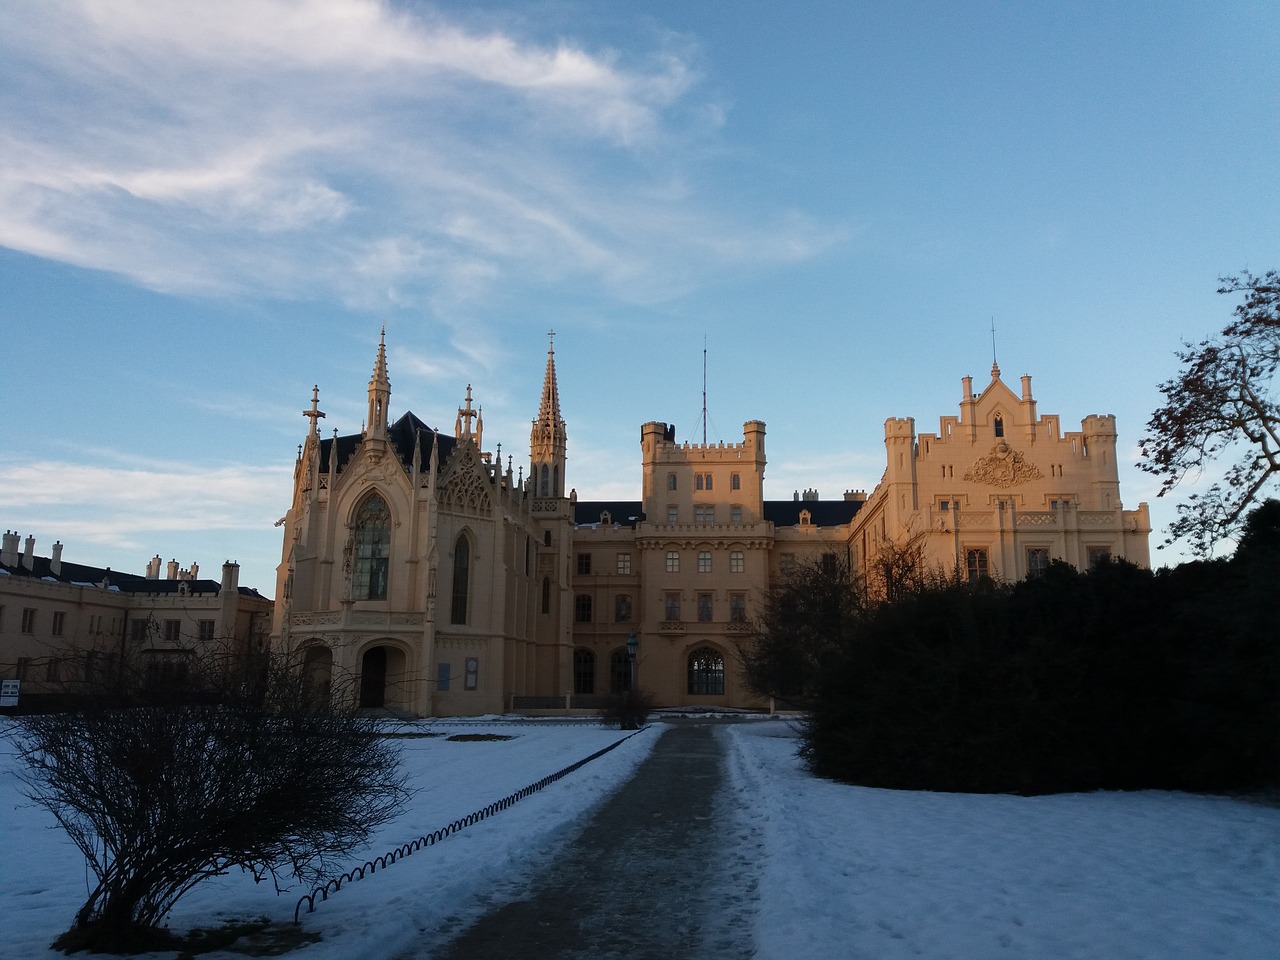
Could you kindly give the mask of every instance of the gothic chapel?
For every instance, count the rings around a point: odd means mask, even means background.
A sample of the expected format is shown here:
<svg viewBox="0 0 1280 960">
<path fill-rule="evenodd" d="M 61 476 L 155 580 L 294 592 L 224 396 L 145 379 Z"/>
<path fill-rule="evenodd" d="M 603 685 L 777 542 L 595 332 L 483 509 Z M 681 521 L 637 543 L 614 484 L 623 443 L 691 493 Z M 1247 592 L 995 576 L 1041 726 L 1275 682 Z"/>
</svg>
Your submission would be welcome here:
<svg viewBox="0 0 1280 960">
<path fill-rule="evenodd" d="M 563 692 L 572 681 L 572 643 L 568 617 L 556 615 L 569 604 L 568 573 L 573 508 L 564 493 L 565 426 L 560 414 L 553 348 L 549 348 L 540 408 L 532 429 L 529 483 L 513 476 L 511 462 L 483 450 L 483 416 L 473 407 L 470 386 L 450 437 L 408 413 L 389 423 L 390 392 L 384 330 L 368 388 L 367 424 L 359 435 L 320 437 L 317 387 L 306 415 L 311 424 L 295 465 L 293 500 L 285 518 L 273 637 L 276 647 L 298 655 L 310 680 L 322 687 L 348 677 L 357 685 L 360 705 L 417 715 L 471 715 L 503 712 L 515 697 Z"/>
</svg>

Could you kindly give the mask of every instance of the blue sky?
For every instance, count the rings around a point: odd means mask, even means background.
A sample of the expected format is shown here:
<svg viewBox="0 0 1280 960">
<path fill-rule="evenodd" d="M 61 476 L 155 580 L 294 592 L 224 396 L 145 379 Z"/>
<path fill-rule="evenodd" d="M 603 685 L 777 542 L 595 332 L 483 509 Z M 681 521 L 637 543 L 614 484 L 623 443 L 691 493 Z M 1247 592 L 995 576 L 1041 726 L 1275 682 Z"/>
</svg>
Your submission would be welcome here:
<svg viewBox="0 0 1280 960">
<path fill-rule="evenodd" d="M 923 433 L 957 410 L 962 375 L 987 383 L 993 321 L 1004 381 L 1030 373 L 1040 410 L 1073 425 L 1089 413 L 1115 413 L 1129 463 L 1181 343 L 1219 330 L 1234 304 L 1214 293 L 1219 275 L 1279 267 L 1280 22 L 1271 3 L 560 2 L 482 3 L 232 0 L 197 5 L 136 0 L 9 0 L 0 29 L 0 316 L 6 411 L 0 421 L 0 523 L 47 546 L 60 538 L 68 559 L 140 572 L 154 553 L 214 572 L 224 558 L 242 563 L 242 582 L 272 593 L 293 462 L 313 384 L 319 384 L 324 432 L 359 430 L 379 331 L 386 324 L 394 417 L 407 409 L 448 431 L 469 383 L 484 412 L 486 446 L 525 461 L 551 328 L 569 437 L 569 482 L 583 498 L 639 497 L 639 424 L 674 421 L 679 439 L 701 439 L 703 349 L 707 349 L 708 439 L 735 442 L 746 419 L 767 421 L 767 497 L 816 487 L 824 498 L 874 486 L 883 468 L 883 420 L 912 415 Z M 1129 466 L 1120 476 L 1126 507 L 1148 499 L 1158 529 L 1173 518 L 1147 476 Z"/>
</svg>

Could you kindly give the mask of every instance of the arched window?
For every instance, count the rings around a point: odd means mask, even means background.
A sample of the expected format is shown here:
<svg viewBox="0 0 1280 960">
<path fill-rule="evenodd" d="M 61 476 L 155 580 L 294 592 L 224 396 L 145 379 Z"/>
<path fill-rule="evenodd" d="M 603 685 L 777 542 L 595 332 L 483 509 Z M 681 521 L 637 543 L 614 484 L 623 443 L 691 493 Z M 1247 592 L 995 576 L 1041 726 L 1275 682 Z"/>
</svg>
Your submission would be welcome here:
<svg viewBox="0 0 1280 960">
<path fill-rule="evenodd" d="M 459 535 L 454 551 L 451 615 L 451 624 L 467 624 L 469 584 L 469 543 L 465 535 Z"/>
<path fill-rule="evenodd" d="M 595 659 L 594 653 L 587 649 L 579 648 L 574 651 L 573 663 L 574 679 L 574 694 L 590 695 L 594 693 Z"/>
<path fill-rule="evenodd" d="M 688 695 L 724 695 L 724 661 L 722 656 L 711 648 L 705 647 L 693 651 L 688 657 Z"/>
<path fill-rule="evenodd" d="M 540 485 L 539 496 L 544 497 L 550 496 L 550 470 L 548 465 L 545 464 L 541 466 L 540 475 Z"/>
<path fill-rule="evenodd" d="M 352 598 L 358 600 L 385 600 L 387 596 L 390 535 L 390 518 L 386 503 L 376 492 L 364 500 L 356 511 L 353 534 L 354 562 L 352 589 Z"/>
<path fill-rule="evenodd" d="M 998 415 L 994 418 L 993 425 L 995 437 L 999 438 L 1004 436 L 1004 426 L 1002 417 Z"/>
</svg>

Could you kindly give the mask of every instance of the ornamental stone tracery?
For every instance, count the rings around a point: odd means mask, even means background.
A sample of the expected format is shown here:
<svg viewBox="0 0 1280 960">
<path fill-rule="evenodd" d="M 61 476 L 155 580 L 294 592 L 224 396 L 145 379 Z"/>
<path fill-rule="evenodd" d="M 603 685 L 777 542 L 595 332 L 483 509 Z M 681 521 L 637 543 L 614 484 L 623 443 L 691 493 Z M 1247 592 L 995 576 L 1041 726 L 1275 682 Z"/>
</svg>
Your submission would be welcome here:
<svg viewBox="0 0 1280 960">
<path fill-rule="evenodd" d="M 1013 450 L 1006 441 L 1000 440 L 993 447 L 990 453 L 977 460 L 964 477 L 966 481 L 982 483 L 1003 488 L 1014 486 L 1021 483 L 1041 478 L 1042 474 L 1034 464 L 1027 463 L 1022 452 Z"/>
</svg>

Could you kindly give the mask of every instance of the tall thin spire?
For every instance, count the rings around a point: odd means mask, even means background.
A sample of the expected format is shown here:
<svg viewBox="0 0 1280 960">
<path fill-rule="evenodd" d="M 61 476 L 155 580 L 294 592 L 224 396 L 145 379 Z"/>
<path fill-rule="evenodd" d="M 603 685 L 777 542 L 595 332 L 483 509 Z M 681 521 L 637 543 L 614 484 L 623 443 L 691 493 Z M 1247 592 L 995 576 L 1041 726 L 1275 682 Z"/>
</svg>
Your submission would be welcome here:
<svg viewBox="0 0 1280 960">
<path fill-rule="evenodd" d="M 994 322 L 994 315 L 991 318 L 991 334 L 992 342 L 993 362 L 991 372 L 992 380 L 998 379 L 1000 375 L 997 359 L 996 342 L 996 330 Z"/>
<path fill-rule="evenodd" d="M 387 369 L 385 341 L 385 322 L 382 326 L 380 342 L 371 378 L 368 387 L 368 400 L 369 404 L 366 435 L 372 437 L 385 437 L 389 412 L 389 403 L 391 387 Z"/>
<path fill-rule="evenodd" d="M 538 417 L 532 424 L 530 447 L 532 469 L 530 478 L 535 486 L 535 495 L 542 497 L 563 497 L 566 451 L 566 429 L 561 414 L 554 355 L 554 329 L 548 333 L 549 345 Z"/>
</svg>

